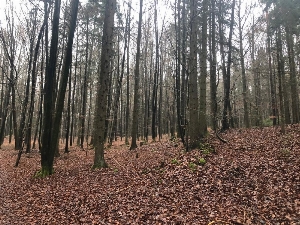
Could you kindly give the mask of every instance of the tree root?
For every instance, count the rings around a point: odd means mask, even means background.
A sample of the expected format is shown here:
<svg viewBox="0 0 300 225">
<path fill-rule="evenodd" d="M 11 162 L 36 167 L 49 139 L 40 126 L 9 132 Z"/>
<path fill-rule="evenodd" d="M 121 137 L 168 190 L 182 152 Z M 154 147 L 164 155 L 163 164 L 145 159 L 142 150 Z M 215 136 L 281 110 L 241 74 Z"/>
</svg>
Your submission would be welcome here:
<svg viewBox="0 0 300 225">
<path fill-rule="evenodd" d="M 220 129 L 219 131 L 216 131 L 216 137 L 221 141 L 224 143 L 228 143 L 228 141 L 222 138 L 219 133 L 220 133 Z"/>
</svg>

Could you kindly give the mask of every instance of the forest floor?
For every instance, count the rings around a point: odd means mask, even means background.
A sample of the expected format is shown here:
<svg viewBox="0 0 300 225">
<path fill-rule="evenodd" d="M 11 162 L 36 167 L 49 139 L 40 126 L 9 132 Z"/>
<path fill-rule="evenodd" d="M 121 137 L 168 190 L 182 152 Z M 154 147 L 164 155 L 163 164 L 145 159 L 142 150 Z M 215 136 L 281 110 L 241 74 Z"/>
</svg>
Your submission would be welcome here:
<svg viewBox="0 0 300 225">
<path fill-rule="evenodd" d="M 12 145 L 4 144 L 0 150 L 0 224 L 145 224 L 193 224 L 197 225 L 228 224 L 250 224 L 287 225 L 300 224 L 300 125 L 295 125 L 287 128 L 285 136 L 280 134 L 280 128 L 233 129 L 221 135 L 228 143 L 221 142 L 212 134 L 208 139 L 208 144 L 202 145 L 200 149 L 185 153 L 181 143 L 174 141 L 165 141 L 150 143 L 139 147 L 133 151 L 128 150 L 128 146 L 116 144 L 106 151 L 105 158 L 110 167 L 106 169 L 91 170 L 94 154 L 93 150 L 81 150 L 77 148 L 72 148 L 70 154 L 63 154 L 55 160 L 55 174 L 43 179 L 34 177 L 35 172 L 40 168 L 40 155 L 35 149 L 29 154 L 23 154 L 18 168 L 13 167 L 16 160 L 17 154 Z"/>
</svg>

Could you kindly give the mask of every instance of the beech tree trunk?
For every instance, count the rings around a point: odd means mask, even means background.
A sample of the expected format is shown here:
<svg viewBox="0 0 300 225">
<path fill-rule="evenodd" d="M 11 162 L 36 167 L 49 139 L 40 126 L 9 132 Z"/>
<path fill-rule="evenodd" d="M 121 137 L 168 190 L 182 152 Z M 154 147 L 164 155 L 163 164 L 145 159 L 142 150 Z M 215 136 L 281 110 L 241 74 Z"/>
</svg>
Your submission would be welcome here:
<svg viewBox="0 0 300 225">
<path fill-rule="evenodd" d="M 239 48 L 241 67 L 242 77 L 243 97 L 244 115 L 244 124 L 246 128 L 249 128 L 250 126 L 249 114 L 248 105 L 248 99 L 246 74 L 245 65 L 244 53 L 243 40 L 242 27 L 241 8 L 241 0 L 239 0 L 238 17 L 239 23 L 238 21 L 239 29 Z"/>
<path fill-rule="evenodd" d="M 53 165 L 55 150 L 53 147 L 52 129 L 53 123 L 53 115 L 54 111 L 53 106 L 54 99 L 53 98 L 53 93 L 56 70 L 57 57 L 58 39 L 59 26 L 60 6 L 60 0 L 55 0 L 54 5 L 53 19 L 52 26 L 52 34 L 50 52 L 49 61 L 46 67 L 45 81 L 44 90 L 45 95 L 44 96 L 44 104 L 43 127 L 42 143 L 41 154 L 41 166 L 42 166 L 39 176 L 44 177 L 53 174 Z"/>
<path fill-rule="evenodd" d="M 197 148 L 200 141 L 198 109 L 199 106 L 198 101 L 198 96 L 197 73 L 197 24 L 196 20 L 197 16 L 197 9 L 196 0 L 191 0 L 190 5 L 191 14 L 190 16 L 191 22 L 191 26 L 190 33 L 191 31 L 190 48 L 190 57 L 189 66 L 190 70 L 189 77 L 189 114 L 190 114 L 189 118 L 189 122 L 188 126 L 190 139 L 189 146 L 190 150 L 191 149 Z"/>
<path fill-rule="evenodd" d="M 105 0 L 105 13 L 103 29 L 102 44 L 100 64 L 100 73 L 98 77 L 98 81 L 97 94 L 94 118 L 94 142 L 95 152 L 93 168 L 100 168 L 107 167 L 104 157 L 105 129 L 107 127 L 105 122 L 107 118 L 107 98 L 110 79 L 111 74 L 110 67 L 111 62 L 111 58 L 113 54 L 113 40 L 114 20 L 114 16 L 116 8 L 116 0 Z"/>
<path fill-rule="evenodd" d="M 215 0 L 211 0 L 211 16 L 210 37 L 211 41 L 210 42 L 211 51 L 210 56 L 210 99 L 211 103 L 210 105 L 211 119 L 212 129 L 215 130 L 217 129 L 217 101 L 217 86 L 216 82 L 217 72 L 217 66 L 216 59 L 217 61 L 216 52 L 216 28 L 215 7 Z"/>
<path fill-rule="evenodd" d="M 132 129 L 131 133 L 132 139 L 130 150 L 137 148 L 137 142 L 136 144 L 137 139 L 138 123 L 139 100 L 139 76 L 140 58 L 141 52 L 140 47 L 142 33 L 141 35 L 142 18 L 143 12 L 142 13 L 143 5 L 143 0 L 140 0 L 140 8 L 139 17 L 138 28 L 137 45 L 137 49 L 134 76 L 135 80 L 134 89 L 134 103 L 133 110 Z"/>
<path fill-rule="evenodd" d="M 202 37 L 201 42 L 202 46 L 200 54 L 200 73 L 200 89 L 199 110 L 199 126 L 200 124 L 199 134 L 201 138 L 205 136 L 207 132 L 206 111 L 206 88 L 207 68 L 207 33 L 208 8 L 208 0 L 203 0 L 202 17 Z"/>
</svg>

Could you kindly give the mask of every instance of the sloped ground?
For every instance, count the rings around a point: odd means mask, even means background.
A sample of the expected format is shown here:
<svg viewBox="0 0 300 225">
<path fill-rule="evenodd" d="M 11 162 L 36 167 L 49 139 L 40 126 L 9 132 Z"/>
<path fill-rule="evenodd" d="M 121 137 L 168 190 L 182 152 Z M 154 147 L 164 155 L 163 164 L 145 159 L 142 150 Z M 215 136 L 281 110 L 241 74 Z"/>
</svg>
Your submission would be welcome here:
<svg viewBox="0 0 300 225">
<path fill-rule="evenodd" d="M 127 146 L 114 146 L 106 152 L 106 158 L 110 168 L 92 171 L 93 150 L 82 151 L 76 148 L 56 159 L 55 168 L 56 174 L 44 179 L 36 179 L 32 177 L 40 165 L 40 155 L 35 151 L 27 155 L 23 155 L 18 168 L 13 168 L 18 153 L 9 146 L 3 146 L 0 152 L 0 224 L 201 224 L 262 224 L 279 225 L 300 224 L 300 126 L 288 127 L 286 135 L 280 135 L 279 128 L 272 128 L 241 130 L 232 130 L 222 135 L 229 143 L 222 143 L 212 135 L 209 139 L 209 143 L 215 148 L 215 153 L 210 153 L 206 150 L 195 150 L 185 154 L 181 145 L 170 141 L 150 143 L 141 147 L 134 151 L 129 151 Z M 201 165 L 200 158 L 204 158 L 207 164 Z"/>
</svg>

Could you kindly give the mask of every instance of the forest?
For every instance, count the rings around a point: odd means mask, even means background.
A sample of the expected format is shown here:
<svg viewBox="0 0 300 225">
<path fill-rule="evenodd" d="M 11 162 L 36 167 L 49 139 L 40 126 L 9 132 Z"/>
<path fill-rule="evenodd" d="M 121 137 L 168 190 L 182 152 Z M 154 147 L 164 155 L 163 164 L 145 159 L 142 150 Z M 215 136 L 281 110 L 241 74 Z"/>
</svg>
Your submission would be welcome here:
<svg viewBox="0 0 300 225">
<path fill-rule="evenodd" d="M 0 201 L 0 224 L 233 224 L 300 224 L 300 50 L 300 0 L 123 0 L 8 0 L 0 6 Z"/>
</svg>

